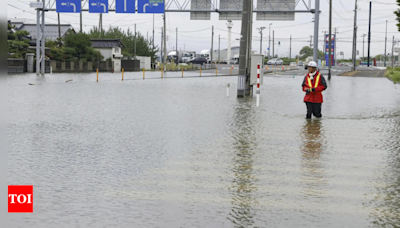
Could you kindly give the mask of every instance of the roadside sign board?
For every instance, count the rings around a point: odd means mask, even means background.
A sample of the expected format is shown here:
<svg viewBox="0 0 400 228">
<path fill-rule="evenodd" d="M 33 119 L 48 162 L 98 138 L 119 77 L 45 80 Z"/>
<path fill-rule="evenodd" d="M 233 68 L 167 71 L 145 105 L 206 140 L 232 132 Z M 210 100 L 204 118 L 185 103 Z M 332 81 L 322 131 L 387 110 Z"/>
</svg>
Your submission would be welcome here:
<svg viewBox="0 0 400 228">
<path fill-rule="evenodd" d="M 164 0 L 138 0 L 138 13 L 164 13 Z"/>
<path fill-rule="evenodd" d="M 89 13 L 108 13 L 108 9 L 109 5 L 108 4 L 108 0 L 89 0 Z"/>
<path fill-rule="evenodd" d="M 116 13 L 136 13 L 136 0 L 116 0 Z"/>
<path fill-rule="evenodd" d="M 56 0 L 56 9 L 57 13 L 80 13 L 81 11 L 81 0 Z"/>
<path fill-rule="evenodd" d="M 43 2 L 30 2 L 30 8 L 43 8 Z"/>
<path fill-rule="evenodd" d="M 335 44 L 336 38 L 334 34 L 332 34 L 331 47 L 331 58 L 332 66 L 336 65 L 335 64 L 335 54 L 334 56 L 335 50 Z M 329 34 L 325 35 L 325 41 L 326 45 L 325 50 L 325 57 L 326 63 L 328 66 L 329 62 Z"/>
</svg>

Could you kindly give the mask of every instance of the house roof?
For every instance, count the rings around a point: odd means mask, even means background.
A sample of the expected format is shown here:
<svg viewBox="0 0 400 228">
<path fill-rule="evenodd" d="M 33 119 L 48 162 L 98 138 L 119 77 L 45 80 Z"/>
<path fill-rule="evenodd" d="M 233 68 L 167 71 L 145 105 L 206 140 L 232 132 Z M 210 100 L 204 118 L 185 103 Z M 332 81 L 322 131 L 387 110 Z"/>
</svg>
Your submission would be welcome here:
<svg viewBox="0 0 400 228">
<path fill-rule="evenodd" d="M 126 48 L 120 39 L 91 39 L 92 45 L 92 47 L 97 48 L 113 48 L 117 47 Z"/>
<path fill-rule="evenodd" d="M 37 35 L 36 32 L 36 24 L 26 24 L 22 22 L 11 22 L 11 25 L 15 25 L 15 29 L 19 31 L 24 30 L 22 31 L 27 31 L 29 32 L 32 39 L 36 40 Z M 45 36 L 46 40 L 51 40 L 56 41 L 59 36 L 58 28 L 58 24 L 46 24 L 45 29 Z M 61 24 L 60 27 L 61 33 L 61 37 L 64 37 L 69 30 L 74 30 L 72 26 L 68 24 Z"/>
</svg>

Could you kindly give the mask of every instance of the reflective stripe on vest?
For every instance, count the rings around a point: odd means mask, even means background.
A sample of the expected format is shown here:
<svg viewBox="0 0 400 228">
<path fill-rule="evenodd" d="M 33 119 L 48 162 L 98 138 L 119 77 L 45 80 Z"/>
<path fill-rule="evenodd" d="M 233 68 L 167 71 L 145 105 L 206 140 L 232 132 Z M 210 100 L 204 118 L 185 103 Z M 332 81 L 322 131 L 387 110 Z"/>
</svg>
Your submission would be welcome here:
<svg viewBox="0 0 400 228">
<path fill-rule="evenodd" d="M 314 88 L 317 88 L 320 80 L 320 74 L 319 72 L 316 78 Z M 308 77 L 308 84 L 310 88 L 313 88 L 312 83 L 310 77 Z"/>
</svg>

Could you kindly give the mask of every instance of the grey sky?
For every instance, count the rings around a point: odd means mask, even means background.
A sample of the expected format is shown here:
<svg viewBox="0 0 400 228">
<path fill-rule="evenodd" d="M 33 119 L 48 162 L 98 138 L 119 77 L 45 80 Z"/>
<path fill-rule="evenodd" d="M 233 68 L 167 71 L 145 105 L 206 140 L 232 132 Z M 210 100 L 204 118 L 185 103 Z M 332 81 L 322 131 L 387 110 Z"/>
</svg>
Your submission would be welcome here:
<svg viewBox="0 0 400 228">
<path fill-rule="evenodd" d="M 220 21 L 217 13 L 212 13 L 210 21 L 195 21 L 190 19 L 190 13 L 167 13 L 167 49 L 169 50 L 175 47 L 176 40 L 175 30 L 178 26 L 178 48 L 182 49 L 198 51 L 211 48 L 211 26 L 215 26 L 214 49 L 218 49 L 218 35 L 221 35 L 221 49 L 227 48 L 227 34 L 226 21 Z M 271 31 L 275 29 L 275 52 L 282 56 L 289 56 L 289 36 L 293 36 L 292 49 L 292 57 L 298 54 L 301 48 L 310 44 L 310 37 L 313 33 L 313 13 L 297 13 L 294 21 L 257 21 L 254 14 L 253 35 L 253 50 L 259 51 L 260 44 L 259 33 L 257 28 L 263 26 L 267 27 L 264 31 L 263 52 L 267 51 L 268 45 L 268 24 L 272 22 Z M 372 20 L 371 57 L 384 52 L 385 28 L 386 19 L 388 22 L 388 49 L 390 49 L 393 35 L 400 40 L 400 34 L 397 30 L 396 17 L 393 13 L 398 7 L 395 0 L 372 0 Z M 353 33 L 352 29 L 354 21 L 354 0 L 333 0 L 333 26 L 338 28 L 338 37 L 337 50 L 345 52 L 345 58 L 350 58 Z M 153 14 L 118 14 L 111 12 L 103 16 L 103 28 L 119 26 L 125 30 L 129 28 L 133 31 L 135 22 L 137 25 L 137 30 L 146 36 L 152 37 L 153 23 Z M 36 23 L 35 11 L 29 8 L 29 0 L 9 0 L 7 7 L 7 19 L 25 19 L 31 23 Z M 368 34 L 368 24 L 369 0 L 359 0 L 358 24 L 359 29 L 357 38 L 358 42 L 357 47 L 362 57 L 362 34 Z M 319 49 L 323 49 L 323 37 L 324 31 L 328 31 L 329 19 L 329 7 L 328 0 L 320 0 L 321 7 L 319 37 Z M 83 31 L 88 31 L 94 26 L 98 26 L 99 15 L 83 12 Z M 163 26 L 162 15 L 155 13 L 155 44 L 161 46 L 161 27 Z M 75 30 L 79 32 L 79 14 L 61 14 L 62 23 L 71 23 Z M 232 46 L 237 46 L 241 25 L 241 21 L 233 21 L 234 26 L 232 30 Z M 48 11 L 46 18 L 47 23 L 57 23 L 57 13 Z M 301 1 L 296 9 L 306 9 Z M 365 56 L 367 56 L 367 36 L 365 42 Z M 314 0 L 312 0 L 312 8 L 314 8 Z M 278 41 L 282 43 L 278 48 Z"/>
</svg>

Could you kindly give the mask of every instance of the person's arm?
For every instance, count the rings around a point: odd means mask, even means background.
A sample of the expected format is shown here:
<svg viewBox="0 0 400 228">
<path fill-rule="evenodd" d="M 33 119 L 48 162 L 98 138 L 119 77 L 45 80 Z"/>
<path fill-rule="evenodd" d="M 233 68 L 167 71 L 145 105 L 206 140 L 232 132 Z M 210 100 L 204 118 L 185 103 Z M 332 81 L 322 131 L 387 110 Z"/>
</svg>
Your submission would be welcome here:
<svg viewBox="0 0 400 228">
<path fill-rule="evenodd" d="M 309 89 L 309 86 L 306 85 L 306 82 L 307 76 L 305 76 L 302 84 L 303 90 L 304 92 L 308 92 L 307 89 Z"/>
<path fill-rule="evenodd" d="M 320 78 L 320 82 L 317 87 L 318 88 L 313 88 L 313 90 L 312 88 L 313 92 L 321 92 L 327 89 L 327 84 L 325 79 L 321 74 Z"/>
</svg>

